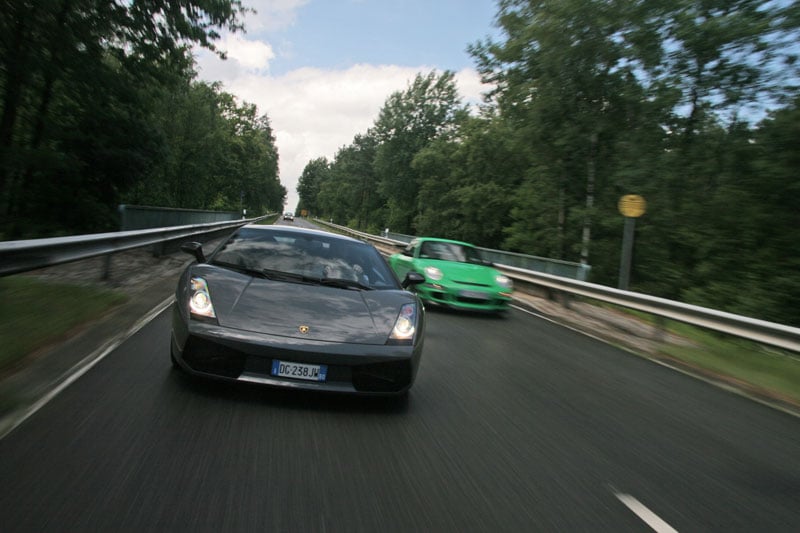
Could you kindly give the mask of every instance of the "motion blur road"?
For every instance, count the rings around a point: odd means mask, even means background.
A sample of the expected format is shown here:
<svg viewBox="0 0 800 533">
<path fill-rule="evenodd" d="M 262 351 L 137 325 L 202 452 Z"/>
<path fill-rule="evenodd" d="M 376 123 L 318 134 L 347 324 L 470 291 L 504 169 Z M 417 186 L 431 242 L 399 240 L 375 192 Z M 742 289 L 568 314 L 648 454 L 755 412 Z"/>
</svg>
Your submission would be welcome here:
<svg viewBox="0 0 800 533">
<path fill-rule="evenodd" d="M 671 531 L 798 531 L 800 523 L 800 420 L 791 417 L 513 308 L 504 318 L 430 310 L 425 350 L 418 380 L 406 404 L 347 397 L 302 394 L 192 380 L 171 369 L 168 352 L 169 311 L 162 313 L 0 442 L 0 531 L 555 531 Z"/>
</svg>

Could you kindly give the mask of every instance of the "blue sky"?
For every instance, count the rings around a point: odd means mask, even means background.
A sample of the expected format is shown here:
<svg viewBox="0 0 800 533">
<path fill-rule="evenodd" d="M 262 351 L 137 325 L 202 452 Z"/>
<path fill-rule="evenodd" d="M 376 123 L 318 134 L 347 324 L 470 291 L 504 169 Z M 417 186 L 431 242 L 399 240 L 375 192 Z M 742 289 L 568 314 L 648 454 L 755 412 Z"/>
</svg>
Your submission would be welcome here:
<svg viewBox="0 0 800 533">
<path fill-rule="evenodd" d="M 357 63 L 398 65 L 414 67 L 428 65 L 455 70 L 473 66 L 474 62 L 465 50 L 468 44 L 483 38 L 492 31 L 491 22 L 495 14 L 494 2 L 490 0 L 432 0 L 381 1 L 357 0 L 320 0 L 310 2 L 296 10 L 296 24 L 274 34 L 276 51 L 286 53 L 273 61 L 272 69 L 276 74 L 301 66 L 311 66 L 341 69 Z"/>
<path fill-rule="evenodd" d="M 476 102 L 487 88 L 480 84 L 474 61 L 466 51 L 468 45 L 498 33 L 492 22 L 496 13 L 495 0 L 246 0 L 244 4 L 255 8 L 259 12 L 246 18 L 246 34 L 224 35 L 218 44 L 230 57 L 224 62 L 203 51 L 196 51 L 200 78 L 209 81 L 222 81 L 225 90 L 258 107 L 260 112 L 268 115 L 274 128 L 280 159 L 280 176 L 288 194 L 287 209 L 293 210 L 297 204 L 296 181 L 309 160 L 322 156 L 332 159 L 339 148 L 350 144 L 355 134 L 365 132 L 372 124 L 385 101 L 393 92 L 405 90 L 416 74 L 447 70 L 454 70 L 462 99 Z"/>
</svg>

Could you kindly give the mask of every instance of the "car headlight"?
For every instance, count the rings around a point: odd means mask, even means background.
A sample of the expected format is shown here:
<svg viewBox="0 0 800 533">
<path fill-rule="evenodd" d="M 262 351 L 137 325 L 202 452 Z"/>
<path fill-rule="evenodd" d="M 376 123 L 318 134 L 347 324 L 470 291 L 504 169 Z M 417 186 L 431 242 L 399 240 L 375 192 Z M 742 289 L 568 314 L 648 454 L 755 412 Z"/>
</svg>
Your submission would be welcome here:
<svg viewBox="0 0 800 533">
<path fill-rule="evenodd" d="M 416 314 L 416 304 L 404 304 L 401 309 L 389 338 L 394 341 L 403 341 L 403 343 L 411 343 L 415 334 Z"/>
<path fill-rule="evenodd" d="M 191 314 L 203 317 L 212 318 L 216 318 L 215 313 L 206 281 L 202 278 L 195 277 L 191 279 L 190 283 L 191 287 L 191 292 L 189 302 L 189 306 Z"/>
<path fill-rule="evenodd" d="M 508 290 L 513 289 L 513 281 L 508 277 L 504 275 L 497 275 L 495 278 L 495 282 L 502 287 Z"/>
<path fill-rule="evenodd" d="M 424 270 L 426 277 L 432 280 L 437 281 L 441 280 L 443 276 L 442 272 L 439 268 L 431 266 L 426 266 Z"/>
</svg>

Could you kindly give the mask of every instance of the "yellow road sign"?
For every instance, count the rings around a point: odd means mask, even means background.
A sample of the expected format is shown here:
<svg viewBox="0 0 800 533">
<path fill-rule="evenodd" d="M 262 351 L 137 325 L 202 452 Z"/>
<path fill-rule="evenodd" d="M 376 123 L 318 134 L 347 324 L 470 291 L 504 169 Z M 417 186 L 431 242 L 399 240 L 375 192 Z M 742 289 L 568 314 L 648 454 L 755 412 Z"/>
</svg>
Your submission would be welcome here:
<svg viewBox="0 0 800 533">
<path fill-rule="evenodd" d="M 631 194 L 621 197 L 618 204 L 618 208 L 621 214 L 622 214 L 626 217 L 637 218 L 643 215 L 646 211 L 646 202 L 642 196 Z"/>
</svg>

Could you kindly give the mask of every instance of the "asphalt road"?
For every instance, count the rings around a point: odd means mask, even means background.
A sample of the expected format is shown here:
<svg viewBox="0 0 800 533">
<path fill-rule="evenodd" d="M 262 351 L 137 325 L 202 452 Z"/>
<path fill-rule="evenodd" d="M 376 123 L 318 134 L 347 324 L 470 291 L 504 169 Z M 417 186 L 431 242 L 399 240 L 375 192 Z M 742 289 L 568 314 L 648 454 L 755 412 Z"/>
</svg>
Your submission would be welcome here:
<svg viewBox="0 0 800 533">
<path fill-rule="evenodd" d="M 0 442 L 0 531 L 630 531 L 800 531 L 800 420 L 709 385 L 518 310 L 499 318 L 429 310 L 426 344 L 419 376 L 406 405 L 351 397 L 300 394 L 192 380 L 171 369 L 168 352 L 169 312 L 162 313 Z"/>
</svg>

